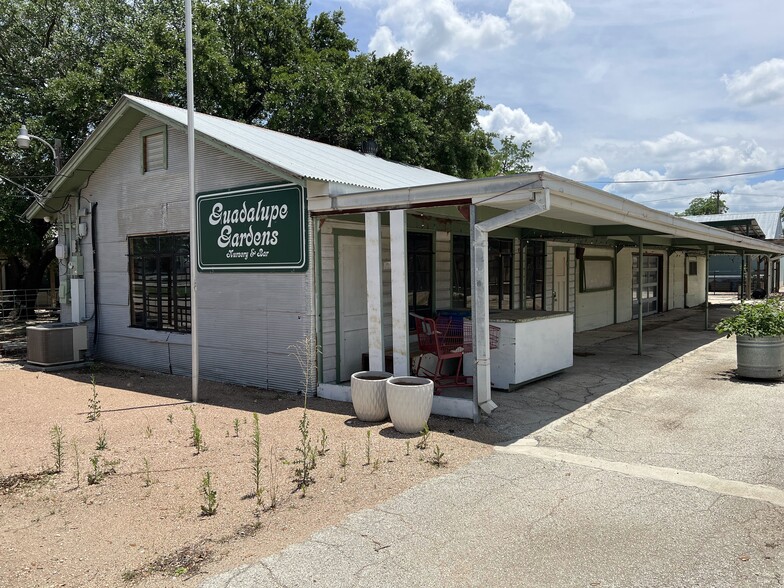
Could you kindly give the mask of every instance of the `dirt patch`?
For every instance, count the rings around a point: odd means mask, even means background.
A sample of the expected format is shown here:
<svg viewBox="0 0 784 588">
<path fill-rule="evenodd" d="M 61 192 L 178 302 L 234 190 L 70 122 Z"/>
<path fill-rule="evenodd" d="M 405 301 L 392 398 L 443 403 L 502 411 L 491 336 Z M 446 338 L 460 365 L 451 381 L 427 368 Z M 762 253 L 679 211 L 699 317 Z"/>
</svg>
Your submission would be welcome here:
<svg viewBox="0 0 784 588">
<path fill-rule="evenodd" d="M 6 361 L 0 374 L 0 586 L 197 586 L 206 575 L 255 561 L 344 518 L 347 514 L 379 503 L 428 478 L 447 473 L 490 451 L 498 437 L 484 426 L 461 420 L 432 417 L 426 447 L 417 447 L 420 437 L 400 435 L 388 423 L 366 424 L 355 419 L 350 404 L 308 399 L 309 434 L 315 460 L 314 481 L 302 495 L 295 476 L 302 437 L 299 427 L 304 408 L 302 396 L 206 382 L 200 388 L 200 404 L 190 404 L 190 379 L 95 365 L 95 389 L 88 370 L 48 373 L 26 370 L 16 361 Z M 203 483 L 208 471 L 217 509 L 213 516 L 202 516 L 206 498 Z M 62 472 L 56 475 L 52 428 L 61 428 Z M 254 458 L 254 413 L 259 414 L 259 459 Z M 198 452 L 193 443 L 194 416 L 203 442 Z M 96 399 L 100 406 L 97 420 L 88 421 Z M 255 471 L 262 491 L 256 495 Z"/>
</svg>

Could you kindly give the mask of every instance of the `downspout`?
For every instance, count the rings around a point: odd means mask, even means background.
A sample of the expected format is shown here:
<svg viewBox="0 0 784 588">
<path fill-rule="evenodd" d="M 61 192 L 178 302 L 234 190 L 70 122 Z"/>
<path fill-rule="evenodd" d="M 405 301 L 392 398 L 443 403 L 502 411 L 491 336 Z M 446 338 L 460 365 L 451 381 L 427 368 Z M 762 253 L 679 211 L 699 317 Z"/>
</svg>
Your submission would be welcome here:
<svg viewBox="0 0 784 588">
<path fill-rule="evenodd" d="M 94 326 L 93 349 L 93 355 L 96 355 L 98 337 L 99 321 L 99 300 L 98 296 L 99 292 L 98 275 L 97 252 L 96 223 L 95 210 L 97 206 L 97 202 L 93 202 L 91 208 L 91 236 L 93 267 L 93 292 L 94 314 Z"/>
<path fill-rule="evenodd" d="M 476 205 L 471 204 L 469 208 L 470 240 L 470 250 L 472 253 L 472 290 L 474 301 L 472 304 L 472 309 L 476 307 L 476 294 L 479 290 L 476 289 L 476 285 L 473 256 L 475 249 L 476 229 Z M 480 416 L 478 388 L 478 377 L 473 378 L 473 419 L 475 423 L 480 423 Z M 474 311 L 472 310 L 472 322 L 474 326 L 472 330 L 472 349 L 477 350 L 477 330 L 473 315 Z"/>
<path fill-rule="evenodd" d="M 311 217 L 313 223 L 314 243 L 314 271 L 313 306 L 316 314 L 315 319 L 316 339 L 317 349 L 323 349 L 323 328 L 321 290 L 322 267 L 321 266 L 321 218 Z M 323 354 L 317 352 L 317 383 L 324 383 L 323 368 Z M 316 388 L 316 395 L 318 395 L 318 385 Z"/>
<path fill-rule="evenodd" d="M 472 219 L 472 319 L 476 367 L 474 383 L 476 406 L 489 415 L 497 406 L 491 398 L 490 348 L 489 333 L 488 254 L 488 235 L 492 231 L 543 213 L 550 209 L 550 189 L 546 188 L 542 191 L 534 191 L 529 203 L 518 209 L 504 213 L 480 223 L 476 222 L 475 210 Z"/>
</svg>

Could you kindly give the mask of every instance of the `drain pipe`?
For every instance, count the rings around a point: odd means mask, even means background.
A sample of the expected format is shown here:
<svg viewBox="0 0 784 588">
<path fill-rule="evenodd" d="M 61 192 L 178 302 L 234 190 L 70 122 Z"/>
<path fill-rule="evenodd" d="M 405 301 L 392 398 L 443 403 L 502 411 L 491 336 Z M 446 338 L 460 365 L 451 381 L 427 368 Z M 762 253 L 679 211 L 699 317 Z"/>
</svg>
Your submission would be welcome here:
<svg viewBox="0 0 784 588">
<path fill-rule="evenodd" d="M 476 405 L 486 414 L 490 414 L 498 406 L 491 400 L 491 383 L 489 325 L 488 258 L 488 234 L 492 231 L 543 213 L 550 209 L 550 189 L 546 188 L 542 191 L 534 191 L 529 203 L 518 209 L 513 210 L 479 223 L 476 222 L 476 214 L 471 215 L 472 225 L 472 320 L 476 368 L 474 382 L 474 396 Z"/>
</svg>

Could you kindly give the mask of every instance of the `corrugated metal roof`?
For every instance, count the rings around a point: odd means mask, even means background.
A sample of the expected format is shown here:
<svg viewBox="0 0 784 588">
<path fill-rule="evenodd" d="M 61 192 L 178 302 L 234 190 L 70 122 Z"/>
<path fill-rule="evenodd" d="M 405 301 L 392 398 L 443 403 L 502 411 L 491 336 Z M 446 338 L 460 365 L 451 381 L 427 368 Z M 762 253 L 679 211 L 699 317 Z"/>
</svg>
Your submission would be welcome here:
<svg viewBox="0 0 784 588">
<path fill-rule="evenodd" d="M 259 127 L 195 112 L 194 123 L 196 133 L 205 136 L 301 178 L 343 184 L 372 189 L 387 189 L 454 182 L 458 178 L 419 167 L 388 161 L 378 157 L 293 136 Z M 124 96 L 130 103 L 139 106 L 149 114 L 167 119 L 182 126 L 187 126 L 187 110 L 132 96 Z"/>
<path fill-rule="evenodd" d="M 780 212 L 776 211 L 766 211 L 764 212 L 747 212 L 687 216 L 683 218 L 706 224 L 716 225 L 740 224 L 745 221 L 755 220 L 762 232 L 765 239 L 781 239 L 783 234 Z"/>
</svg>

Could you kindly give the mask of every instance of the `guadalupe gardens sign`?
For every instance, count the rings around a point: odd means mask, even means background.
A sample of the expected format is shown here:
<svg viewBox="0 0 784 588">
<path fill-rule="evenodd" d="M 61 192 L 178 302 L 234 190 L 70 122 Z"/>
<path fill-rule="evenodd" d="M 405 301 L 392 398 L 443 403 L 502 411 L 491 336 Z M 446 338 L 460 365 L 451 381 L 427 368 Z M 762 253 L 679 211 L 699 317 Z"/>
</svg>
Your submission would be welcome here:
<svg viewBox="0 0 784 588">
<path fill-rule="evenodd" d="M 305 271 L 307 267 L 307 240 L 305 198 L 303 187 L 291 184 L 244 188 L 227 191 L 202 193 L 197 196 L 197 222 L 198 270 L 204 272 L 258 271 Z"/>
</svg>

